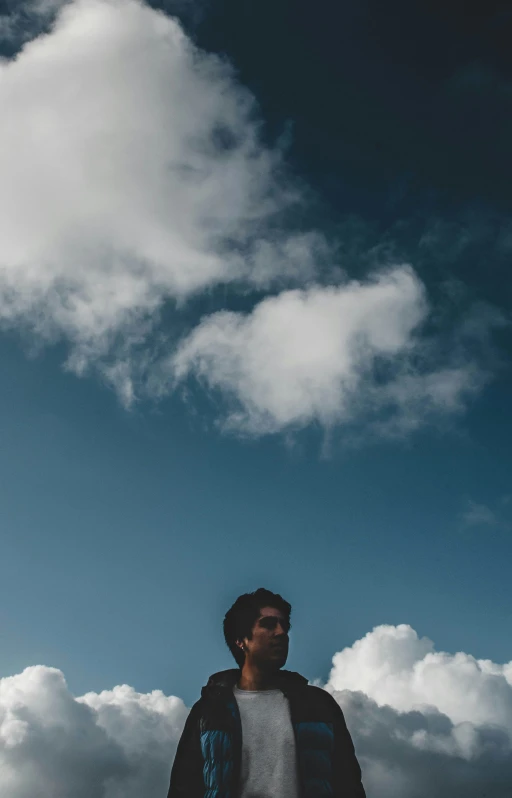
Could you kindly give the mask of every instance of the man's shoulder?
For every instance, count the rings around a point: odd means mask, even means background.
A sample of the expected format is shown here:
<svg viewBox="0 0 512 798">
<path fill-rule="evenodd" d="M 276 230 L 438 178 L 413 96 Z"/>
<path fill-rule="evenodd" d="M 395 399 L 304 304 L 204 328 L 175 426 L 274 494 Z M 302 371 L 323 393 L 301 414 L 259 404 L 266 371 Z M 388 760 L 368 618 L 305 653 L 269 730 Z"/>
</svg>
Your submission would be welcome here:
<svg viewBox="0 0 512 798">
<path fill-rule="evenodd" d="M 332 716 L 333 718 L 340 714 L 341 708 L 337 702 L 331 694 L 323 688 L 313 685 L 308 684 L 303 687 L 303 701 L 312 707 L 316 707 L 325 711 L 327 714 Z"/>
<path fill-rule="evenodd" d="M 194 712 L 196 713 L 202 710 L 205 706 L 208 703 L 206 698 L 204 696 L 200 696 L 192 705 L 191 709 L 191 713 Z"/>
<path fill-rule="evenodd" d="M 323 701 L 326 703 L 330 703 L 334 701 L 336 704 L 335 700 L 331 694 L 323 688 L 312 684 L 307 684 L 304 688 L 307 692 L 310 697 L 319 701 Z"/>
<path fill-rule="evenodd" d="M 193 703 L 190 709 L 188 717 L 188 721 L 189 723 L 196 719 L 200 717 L 203 711 L 204 705 L 204 699 L 205 698 L 201 697 Z"/>
</svg>

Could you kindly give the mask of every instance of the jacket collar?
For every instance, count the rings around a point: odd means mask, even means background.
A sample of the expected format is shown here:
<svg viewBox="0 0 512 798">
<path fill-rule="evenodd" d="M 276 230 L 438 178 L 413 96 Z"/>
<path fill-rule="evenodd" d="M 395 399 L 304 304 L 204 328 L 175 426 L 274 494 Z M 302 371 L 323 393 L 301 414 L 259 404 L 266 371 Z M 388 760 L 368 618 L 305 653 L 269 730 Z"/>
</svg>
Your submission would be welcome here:
<svg viewBox="0 0 512 798">
<path fill-rule="evenodd" d="M 241 669 L 235 668 L 214 673 L 210 676 L 206 685 L 202 688 L 201 693 L 202 697 L 209 697 L 215 695 L 219 695 L 227 691 L 231 691 L 241 676 Z M 287 694 L 307 685 L 308 683 L 307 679 L 299 673 L 287 670 L 280 670 L 278 673 L 278 688 Z"/>
</svg>

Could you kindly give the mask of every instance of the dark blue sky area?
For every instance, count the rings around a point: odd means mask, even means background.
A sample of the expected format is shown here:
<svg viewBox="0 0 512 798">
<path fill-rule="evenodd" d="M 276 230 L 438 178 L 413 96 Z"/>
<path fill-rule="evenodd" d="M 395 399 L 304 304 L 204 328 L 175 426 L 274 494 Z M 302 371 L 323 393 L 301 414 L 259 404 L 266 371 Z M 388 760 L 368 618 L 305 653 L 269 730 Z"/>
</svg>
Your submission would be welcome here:
<svg viewBox="0 0 512 798">
<path fill-rule="evenodd" d="M 293 124 L 292 156 L 336 207 L 381 219 L 408 214 L 414 209 L 425 211 L 454 210 L 461 204 L 477 202 L 500 210 L 509 208 L 511 167 L 510 141 L 512 96 L 510 92 L 512 12 L 509 2 L 412 2 L 404 0 L 350 2 L 287 0 L 272 3 L 248 0 L 213 0 L 195 34 L 199 44 L 224 53 L 234 62 L 243 81 L 257 94 L 266 118 L 274 122 L 276 130 L 290 120 Z"/>
</svg>

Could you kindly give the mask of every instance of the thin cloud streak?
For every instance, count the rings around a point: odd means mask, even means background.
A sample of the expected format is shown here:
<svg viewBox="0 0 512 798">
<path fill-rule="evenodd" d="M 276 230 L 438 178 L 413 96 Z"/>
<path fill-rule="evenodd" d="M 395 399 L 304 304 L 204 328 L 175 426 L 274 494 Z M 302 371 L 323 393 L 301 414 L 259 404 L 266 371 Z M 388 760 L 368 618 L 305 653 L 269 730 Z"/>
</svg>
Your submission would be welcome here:
<svg viewBox="0 0 512 798">
<path fill-rule="evenodd" d="M 493 509 L 488 505 L 468 499 L 465 508 L 460 514 L 460 520 L 464 528 L 489 528 L 499 530 L 508 530 L 512 529 L 511 523 L 504 518 L 502 509 Z M 500 502 L 504 507 L 508 504 L 506 495 Z"/>
</svg>

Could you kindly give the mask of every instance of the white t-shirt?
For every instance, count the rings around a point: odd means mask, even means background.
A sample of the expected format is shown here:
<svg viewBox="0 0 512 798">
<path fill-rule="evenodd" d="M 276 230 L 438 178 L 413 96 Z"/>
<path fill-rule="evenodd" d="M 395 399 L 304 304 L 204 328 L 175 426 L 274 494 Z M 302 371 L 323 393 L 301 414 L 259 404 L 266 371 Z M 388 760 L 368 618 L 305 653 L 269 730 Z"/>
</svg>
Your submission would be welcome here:
<svg viewBox="0 0 512 798">
<path fill-rule="evenodd" d="M 299 798 L 299 782 L 294 731 L 292 725 L 288 700 L 281 690 L 250 691 L 242 690 L 235 686 L 233 690 L 241 715 L 242 733 L 241 798 Z"/>
</svg>

